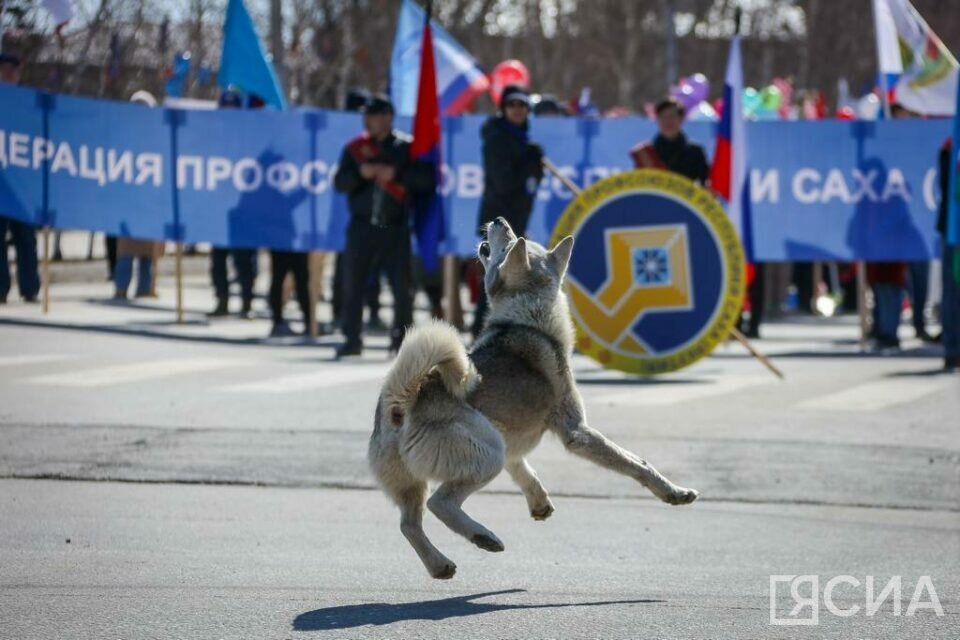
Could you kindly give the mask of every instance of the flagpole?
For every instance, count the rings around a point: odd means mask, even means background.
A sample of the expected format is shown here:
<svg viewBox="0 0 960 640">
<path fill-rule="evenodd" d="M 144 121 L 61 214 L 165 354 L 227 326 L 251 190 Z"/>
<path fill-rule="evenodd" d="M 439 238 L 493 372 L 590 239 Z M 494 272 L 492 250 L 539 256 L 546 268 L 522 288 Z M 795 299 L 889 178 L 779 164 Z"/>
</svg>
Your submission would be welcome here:
<svg viewBox="0 0 960 640">
<path fill-rule="evenodd" d="M 749 353 L 760 362 L 779 379 L 784 379 L 784 374 L 771 362 L 769 358 L 753 346 L 745 335 L 735 327 L 731 327 L 731 335 L 746 348 Z M 558 167 L 550 160 L 544 156 L 542 160 L 542 164 L 545 169 L 551 173 L 569 190 L 573 193 L 575 197 L 582 193 L 582 189 L 568 177 L 562 173 Z"/>
<path fill-rule="evenodd" d="M 881 68 L 880 59 L 881 54 L 879 46 L 879 35 L 877 27 L 877 15 L 876 2 L 872 1 L 871 4 L 875 34 L 874 40 L 877 47 L 878 72 L 880 76 L 880 82 L 882 94 L 882 103 L 885 119 L 891 119 L 891 111 L 889 101 L 889 83 L 886 72 Z"/>
</svg>

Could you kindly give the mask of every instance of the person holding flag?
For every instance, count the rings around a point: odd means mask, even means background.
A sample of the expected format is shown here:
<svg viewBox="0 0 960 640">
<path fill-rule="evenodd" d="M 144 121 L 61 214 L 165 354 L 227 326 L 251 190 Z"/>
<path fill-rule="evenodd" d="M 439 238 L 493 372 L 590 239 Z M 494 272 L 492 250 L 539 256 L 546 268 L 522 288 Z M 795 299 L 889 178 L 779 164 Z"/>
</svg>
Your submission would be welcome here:
<svg viewBox="0 0 960 640">
<path fill-rule="evenodd" d="M 747 152 L 746 129 L 742 114 L 743 74 L 741 57 L 738 13 L 736 18 L 737 32 L 732 39 L 726 72 L 721 119 L 718 128 L 713 163 L 710 169 L 709 181 L 712 189 L 727 205 L 727 212 L 741 240 L 747 260 L 748 294 L 750 317 L 744 332 L 748 338 L 758 338 L 765 302 L 764 295 L 765 281 L 763 265 L 754 261 L 750 216 L 750 204 L 747 175 Z M 741 313 L 740 325 L 744 324 Z"/>
<path fill-rule="evenodd" d="M 342 151 L 334 181 L 335 189 L 347 195 L 350 214 L 343 264 L 344 270 L 342 289 L 343 306 L 341 324 L 346 341 L 337 348 L 337 358 L 362 354 L 362 316 L 366 285 L 375 265 L 383 264 L 387 272 L 394 301 L 394 323 L 391 333 L 391 351 L 397 352 L 407 328 L 412 322 L 412 302 L 410 292 L 410 260 L 411 252 L 409 211 L 412 197 L 436 191 L 436 167 L 428 162 L 413 159 L 411 155 L 411 137 L 393 129 L 394 106 L 386 95 L 372 95 L 363 110 L 364 133 L 350 141 Z"/>
</svg>

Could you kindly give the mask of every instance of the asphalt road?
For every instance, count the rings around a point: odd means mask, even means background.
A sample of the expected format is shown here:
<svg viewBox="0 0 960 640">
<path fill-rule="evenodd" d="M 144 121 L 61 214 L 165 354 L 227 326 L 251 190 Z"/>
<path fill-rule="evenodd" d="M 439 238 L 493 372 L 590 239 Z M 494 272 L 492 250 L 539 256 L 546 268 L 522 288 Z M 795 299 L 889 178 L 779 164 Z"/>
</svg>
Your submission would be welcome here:
<svg viewBox="0 0 960 640">
<path fill-rule="evenodd" d="M 34 306 L 12 304 L 0 309 L 0 638 L 665 638 L 959 638 L 960 623 L 960 377 L 938 375 L 937 351 L 907 339 L 905 352 L 892 358 L 859 355 L 852 319 L 770 324 L 758 346 L 772 355 L 788 377 L 780 383 L 733 344 L 687 371 L 642 382 L 602 370 L 583 358 L 575 361 L 592 425 L 647 459 L 679 483 L 701 489 L 704 498 L 690 508 L 672 508 L 651 500 L 638 485 L 572 457 L 550 438 L 530 458 L 558 508 L 545 524 L 529 520 L 523 500 L 503 476 L 466 503 L 467 510 L 505 540 L 505 554 L 479 552 L 428 516 L 427 533 L 459 566 L 452 582 L 431 581 L 399 532 L 397 511 L 374 489 L 363 459 L 379 382 L 388 365 L 383 337 L 374 337 L 363 360 L 332 363 L 333 338 L 266 340 L 267 320 L 207 322 L 199 315 L 211 301 L 199 278 L 188 287 L 188 325 L 172 324 L 167 291 L 155 302 L 126 306 L 103 304 L 107 285 L 62 284 L 47 318 Z M 770 625 L 770 575 L 818 575 L 820 624 L 788 627 Z M 880 589 L 895 575 L 902 579 L 900 616 L 888 599 L 874 616 L 864 612 L 868 575 Z M 905 616 L 920 577 L 929 576 L 944 614 L 926 608 Z M 824 607 L 824 584 L 835 575 L 851 575 L 862 584 L 837 586 L 832 599 L 843 610 L 859 602 L 860 612 L 840 618 Z M 787 585 L 781 585 L 774 600 L 779 616 L 793 608 Z"/>
<path fill-rule="evenodd" d="M 530 520 L 520 496 L 477 495 L 467 503 L 471 513 L 504 539 L 506 552 L 488 555 L 429 520 L 427 533 L 458 565 L 458 575 L 449 582 L 431 581 L 399 532 L 397 514 L 378 493 L 368 491 L 160 485 L 9 480 L 0 482 L 0 547 L 4 558 L 0 591 L 0 629 L 10 638 L 454 638 L 955 638 L 960 625 L 960 540 L 955 513 L 827 507 L 703 503 L 687 510 L 627 499 L 556 498 L 557 512 L 547 523 Z M 894 575 L 904 576 L 903 614 L 920 575 L 930 575 L 945 615 L 921 609 L 912 616 L 895 616 L 889 600 L 875 616 L 835 617 L 821 611 L 817 628 L 770 626 L 770 574 L 875 576 L 884 585 Z M 865 591 L 844 586 L 835 593 L 836 607 L 864 606 Z M 781 616 L 793 605 L 785 588 L 775 602 Z"/>
</svg>

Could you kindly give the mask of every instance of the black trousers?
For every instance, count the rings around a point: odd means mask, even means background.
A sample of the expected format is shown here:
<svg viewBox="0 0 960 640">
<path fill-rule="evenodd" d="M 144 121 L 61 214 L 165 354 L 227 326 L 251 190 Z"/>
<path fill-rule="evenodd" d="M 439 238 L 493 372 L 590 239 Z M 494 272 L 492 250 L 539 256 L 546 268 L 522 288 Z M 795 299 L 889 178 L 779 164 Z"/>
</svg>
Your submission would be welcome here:
<svg viewBox="0 0 960 640">
<path fill-rule="evenodd" d="M 310 304 L 309 289 L 308 254 L 304 252 L 295 252 L 271 250 L 271 284 L 269 292 L 269 300 L 271 309 L 272 319 L 275 324 L 283 321 L 283 284 L 287 274 L 292 272 L 295 283 L 296 296 L 308 331 L 313 317 L 313 311 Z"/>
<path fill-rule="evenodd" d="M 244 303 L 250 303 L 253 298 L 253 288 L 257 273 L 257 249 L 230 249 L 214 247 L 211 254 L 211 275 L 217 299 L 224 301 L 229 300 L 229 282 L 227 268 L 227 255 L 231 255 L 241 289 L 241 296 Z"/>
<path fill-rule="evenodd" d="M 748 287 L 747 293 L 750 303 L 750 316 L 748 326 L 745 331 L 753 334 L 757 334 L 763 318 L 765 303 L 765 267 L 764 263 L 754 263 L 755 271 L 754 279 Z M 738 326 L 744 331 L 742 313 Z"/>
<path fill-rule="evenodd" d="M 117 261 L 117 237 L 107 235 L 105 238 L 106 256 L 109 275 L 109 279 L 112 281 L 114 276 L 114 272 Z"/>
<path fill-rule="evenodd" d="M 361 342 L 363 308 L 369 280 L 376 267 L 381 264 L 387 274 L 394 302 L 394 324 L 391 334 L 394 341 L 401 341 L 407 327 L 412 324 L 412 301 L 410 293 L 410 262 L 411 250 L 409 229 L 406 224 L 376 227 L 366 221 L 353 218 L 347 230 L 347 238 L 343 261 L 344 269 L 342 296 L 343 304 L 341 327 L 348 343 Z"/>
</svg>

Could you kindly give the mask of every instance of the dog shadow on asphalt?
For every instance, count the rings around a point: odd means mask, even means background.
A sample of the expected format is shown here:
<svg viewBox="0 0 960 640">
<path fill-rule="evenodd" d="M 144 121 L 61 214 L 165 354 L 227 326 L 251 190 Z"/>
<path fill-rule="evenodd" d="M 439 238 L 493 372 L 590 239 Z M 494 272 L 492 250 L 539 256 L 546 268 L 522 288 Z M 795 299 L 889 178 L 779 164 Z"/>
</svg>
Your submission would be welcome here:
<svg viewBox="0 0 960 640">
<path fill-rule="evenodd" d="M 540 609 L 615 605 L 624 604 L 648 604 L 661 603 L 666 601 L 653 599 L 641 599 L 547 604 L 512 604 L 478 603 L 472 600 L 493 596 L 520 593 L 526 593 L 525 589 L 511 589 L 440 599 L 396 604 L 372 603 L 321 608 L 301 614 L 293 621 L 293 629 L 297 631 L 315 631 L 351 628 L 370 625 L 378 626 L 407 621 L 437 621 L 507 610 Z"/>
</svg>

